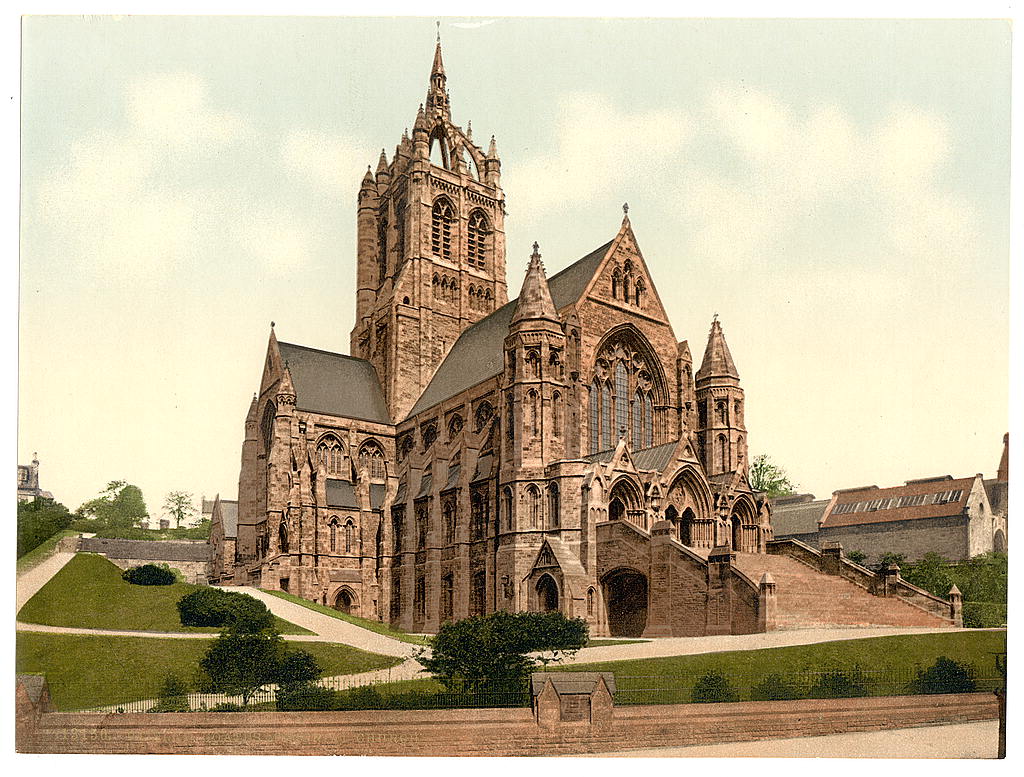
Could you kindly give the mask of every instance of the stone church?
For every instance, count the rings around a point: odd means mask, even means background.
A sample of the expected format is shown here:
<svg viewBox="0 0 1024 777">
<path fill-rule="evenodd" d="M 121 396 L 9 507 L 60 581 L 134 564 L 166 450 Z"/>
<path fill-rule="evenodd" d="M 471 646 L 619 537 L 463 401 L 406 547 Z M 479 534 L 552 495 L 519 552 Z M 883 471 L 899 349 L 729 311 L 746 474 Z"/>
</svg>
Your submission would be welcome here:
<svg viewBox="0 0 1024 777">
<path fill-rule="evenodd" d="M 246 415 L 233 553 L 215 553 L 213 581 L 277 589 L 411 631 L 432 633 L 445 621 L 500 610 L 558 611 L 587 620 L 594 635 L 670 636 L 757 632 L 776 627 L 777 600 L 770 504 L 748 484 L 743 388 L 720 321 L 712 321 L 701 361 L 695 370 L 689 345 L 674 333 L 626 213 L 611 239 L 549 278 L 536 243 L 516 299 L 508 300 L 501 163 L 493 135 L 486 150 L 453 120 L 439 41 L 424 102 L 390 158 L 382 151 L 375 171 L 368 168 L 358 192 L 356 314 L 348 356 L 279 341 L 272 326 L 262 378 Z M 790 587 L 816 589 L 815 570 L 811 570 Z"/>
</svg>

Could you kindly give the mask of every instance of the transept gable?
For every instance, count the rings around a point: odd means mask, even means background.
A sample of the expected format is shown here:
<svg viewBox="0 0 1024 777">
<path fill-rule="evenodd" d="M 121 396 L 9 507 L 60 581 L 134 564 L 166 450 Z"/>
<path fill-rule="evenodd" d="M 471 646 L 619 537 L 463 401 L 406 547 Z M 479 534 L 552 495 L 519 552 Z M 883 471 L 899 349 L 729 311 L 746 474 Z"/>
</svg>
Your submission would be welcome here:
<svg viewBox="0 0 1024 777">
<path fill-rule="evenodd" d="M 593 274 L 581 298 L 588 298 L 620 308 L 631 313 L 653 319 L 670 326 L 666 312 L 655 287 L 652 276 L 645 262 L 627 215 L 618 233 L 609 246 L 602 261 Z"/>
</svg>

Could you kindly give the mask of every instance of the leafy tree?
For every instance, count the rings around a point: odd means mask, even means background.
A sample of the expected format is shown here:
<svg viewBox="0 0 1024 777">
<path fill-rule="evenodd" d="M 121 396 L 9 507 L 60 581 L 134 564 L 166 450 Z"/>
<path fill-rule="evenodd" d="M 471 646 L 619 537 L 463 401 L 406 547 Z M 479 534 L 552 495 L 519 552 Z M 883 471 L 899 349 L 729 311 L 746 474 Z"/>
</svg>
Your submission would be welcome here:
<svg viewBox="0 0 1024 777">
<path fill-rule="evenodd" d="M 756 491 L 765 492 L 769 498 L 773 498 L 788 495 L 795 493 L 797 485 L 791 481 L 784 468 L 773 463 L 767 454 L 760 454 L 752 460 L 748 474 L 751 487 Z"/>
<path fill-rule="evenodd" d="M 111 481 L 103 491 L 100 496 L 85 503 L 79 509 L 80 513 L 95 520 L 98 524 L 98 528 L 131 528 L 148 518 L 148 513 L 141 490 L 136 486 L 129 484 L 125 481 Z"/>
<path fill-rule="evenodd" d="M 255 633 L 242 633 L 228 629 L 215 640 L 199 663 L 208 680 L 208 686 L 211 690 L 229 695 L 241 695 L 243 700 L 243 705 L 247 705 L 251 696 L 262 688 L 277 681 L 279 670 L 285 655 L 285 646 L 282 637 L 274 630 L 266 630 Z"/>
<path fill-rule="evenodd" d="M 560 613 L 511 613 L 500 611 L 484 616 L 477 616 L 444 624 L 432 640 L 432 657 L 419 656 L 420 663 L 450 690 L 483 690 L 517 685 L 538 664 L 560 659 L 584 647 L 588 640 L 588 626 L 581 618 L 568 619 Z M 551 655 L 534 657 L 528 654 L 543 652 Z"/>
<path fill-rule="evenodd" d="M 907 581 L 936 595 L 945 597 L 953 584 L 949 569 L 950 561 L 936 552 L 929 552 L 919 561 L 912 563 L 901 564 L 901 576 Z"/>
<path fill-rule="evenodd" d="M 902 576 L 902 568 L 905 563 L 905 555 L 897 553 L 887 552 L 881 556 L 877 565 L 876 564 L 878 570 L 884 570 L 891 564 L 901 567 L 901 578 Z"/>
<path fill-rule="evenodd" d="M 20 558 L 58 532 L 68 528 L 72 525 L 74 517 L 63 504 L 47 498 L 37 498 L 28 502 L 19 502 L 17 506 L 17 557 Z"/>
<path fill-rule="evenodd" d="M 852 550 L 852 551 L 845 553 L 846 558 L 852 562 L 860 565 L 864 565 L 864 563 L 867 559 L 866 553 L 858 550 Z"/>
<path fill-rule="evenodd" d="M 190 704 L 187 696 L 189 689 L 186 683 L 173 674 L 167 674 L 163 681 L 158 696 L 158 703 L 148 711 L 153 712 L 190 712 Z"/>
<path fill-rule="evenodd" d="M 175 528 L 180 528 L 182 521 L 192 517 L 197 511 L 194 505 L 192 494 L 182 491 L 172 491 L 167 494 L 163 505 L 164 509 L 174 517 L 175 521 Z"/>
<path fill-rule="evenodd" d="M 186 626 L 224 626 L 240 633 L 254 633 L 274 628 L 274 618 L 264 603 L 247 594 L 225 591 L 214 588 L 205 587 L 196 590 L 182 597 L 176 604 L 182 624 Z"/>
</svg>

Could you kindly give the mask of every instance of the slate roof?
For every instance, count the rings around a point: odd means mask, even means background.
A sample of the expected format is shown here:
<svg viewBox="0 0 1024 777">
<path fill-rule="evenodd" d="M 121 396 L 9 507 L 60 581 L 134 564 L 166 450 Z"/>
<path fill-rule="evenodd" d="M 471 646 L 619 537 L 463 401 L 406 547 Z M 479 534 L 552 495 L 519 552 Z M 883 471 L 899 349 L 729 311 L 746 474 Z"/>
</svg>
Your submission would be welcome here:
<svg viewBox="0 0 1024 777">
<path fill-rule="evenodd" d="M 876 486 L 836 492 L 836 502 L 825 515 L 822 528 L 870 524 L 961 515 L 965 511 L 968 498 L 976 477 L 956 479 L 944 477 L 910 481 L 902 486 L 881 489 Z M 904 497 L 922 497 L 922 504 L 889 507 L 884 504 L 872 510 L 868 505 L 873 501 L 898 499 Z M 958 499 L 937 503 L 933 501 L 934 497 L 952 491 L 961 491 Z M 843 505 L 859 505 L 856 509 L 845 508 L 837 514 Z"/>
<path fill-rule="evenodd" d="M 540 694 L 549 680 L 560 695 L 575 694 L 590 695 L 596 686 L 599 678 L 603 677 L 610 693 L 614 694 L 616 689 L 614 672 L 536 672 L 531 675 L 532 694 L 535 696 Z"/>
<path fill-rule="evenodd" d="M 984 480 L 984 485 L 990 504 L 991 509 L 995 513 L 999 513 L 1006 510 L 1008 502 L 1008 481 L 1003 481 L 995 479 Z"/>
<path fill-rule="evenodd" d="M 819 522 L 828 506 L 830 500 L 815 500 L 812 494 L 804 494 L 791 497 L 785 497 L 774 500 L 771 520 L 775 538 L 782 539 L 792 536 L 815 534 L 819 531 Z"/>
<path fill-rule="evenodd" d="M 631 453 L 634 465 L 639 470 L 662 472 L 670 461 L 679 440 L 676 440 L 649 448 L 639 450 Z M 608 463 L 613 457 L 615 450 L 611 449 L 585 457 L 589 461 L 597 463 Z"/>
<path fill-rule="evenodd" d="M 282 360 L 288 364 L 296 394 L 296 409 L 386 424 L 391 423 L 376 372 L 370 363 L 362 359 L 279 341 L 278 346 Z"/>
<path fill-rule="evenodd" d="M 360 506 L 355 494 L 355 488 L 352 482 L 347 480 L 328 478 L 326 482 L 326 498 L 328 507 L 358 509 Z M 383 503 L 386 490 L 386 486 L 382 484 L 370 484 L 370 503 L 372 509 L 379 509 Z"/>
<path fill-rule="evenodd" d="M 509 331 L 509 327 L 518 302 L 516 298 L 462 332 L 408 416 L 413 416 L 499 373 L 503 368 L 503 342 Z M 548 287 L 554 305 L 557 311 L 579 300 L 613 242 L 610 241 L 548 279 Z"/>
<path fill-rule="evenodd" d="M 210 546 L 205 542 L 162 541 L 95 538 L 82 538 L 80 551 L 103 554 L 110 558 L 130 560 L 175 561 L 183 562 L 192 561 L 203 562 L 209 560 Z"/>
</svg>

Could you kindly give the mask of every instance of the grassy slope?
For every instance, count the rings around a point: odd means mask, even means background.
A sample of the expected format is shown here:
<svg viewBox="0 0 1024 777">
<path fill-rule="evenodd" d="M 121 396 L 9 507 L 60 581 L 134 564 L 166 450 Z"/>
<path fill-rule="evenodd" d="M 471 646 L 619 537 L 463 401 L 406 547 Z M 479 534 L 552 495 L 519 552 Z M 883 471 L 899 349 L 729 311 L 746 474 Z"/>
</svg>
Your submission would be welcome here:
<svg viewBox="0 0 1024 777">
<path fill-rule="evenodd" d="M 428 638 L 411 634 L 394 628 L 387 624 L 343 613 L 334 609 L 291 594 L 276 590 L 261 589 L 266 593 L 326 615 L 339 619 L 368 630 L 408 643 L 424 645 L 429 644 Z"/>
<path fill-rule="evenodd" d="M 980 676 L 993 676 L 994 652 L 1006 650 L 1006 632 L 960 632 L 859 639 L 800 646 L 658 658 L 615 661 L 588 664 L 550 665 L 550 671 L 613 671 L 620 686 L 624 677 L 660 676 L 655 680 L 646 679 L 626 684 L 631 687 L 672 687 L 671 677 L 678 676 L 682 687 L 689 689 L 695 676 L 714 670 L 729 674 L 747 674 L 759 677 L 771 673 L 783 674 L 808 670 L 859 666 L 865 670 L 912 670 L 917 666 L 928 668 L 939 655 L 975 665 Z M 441 684 L 431 678 L 377 685 L 377 690 L 384 694 L 417 691 L 428 693 L 442 690 Z"/>
<path fill-rule="evenodd" d="M 17 672 L 45 674 L 57 709 L 69 710 L 108 705 L 131 700 L 154 698 L 165 676 L 172 673 L 190 682 L 198 670 L 198 662 L 211 642 L 205 639 L 173 639 L 72 635 L 19 632 L 17 636 Z M 326 676 L 357 673 L 397 665 L 401 659 L 374 654 L 343 645 L 314 642 L 288 642 L 289 649 L 303 649 L 315 655 Z"/>
<path fill-rule="evenodd" d="M 79 553 L 27 602 L 18 615 L 19 621 L 57 626 L 139 631 L 176 632 L 218 632 L 217 628 L 186 627 L 181 625 L 176 605 L 177 600 L 201 587 L 180 582 L 167 586 L 143 586 L 131 585 L 121 579 L 122 570 L 100 555 Z M 277 627 L 282 634 L 311 634 L 307 630 L 278 618 Z"/>
<path fill-rule="evenodd" d="M 37 565 L 53 554 L 60 539 L 78 534 L 79 533 L 71 529 L 67 529 L 58 532 L 42 542 L 41 544 L 18 559 L 16 569 L 19 576 Z"/>
</svg>

